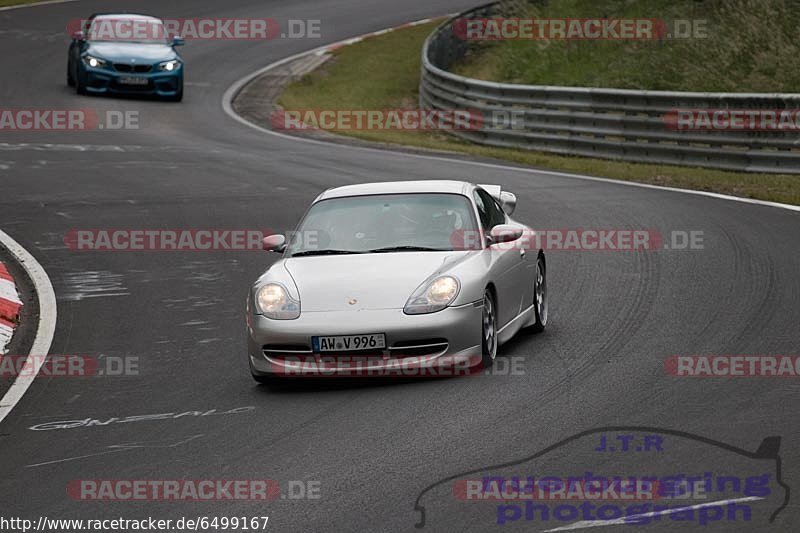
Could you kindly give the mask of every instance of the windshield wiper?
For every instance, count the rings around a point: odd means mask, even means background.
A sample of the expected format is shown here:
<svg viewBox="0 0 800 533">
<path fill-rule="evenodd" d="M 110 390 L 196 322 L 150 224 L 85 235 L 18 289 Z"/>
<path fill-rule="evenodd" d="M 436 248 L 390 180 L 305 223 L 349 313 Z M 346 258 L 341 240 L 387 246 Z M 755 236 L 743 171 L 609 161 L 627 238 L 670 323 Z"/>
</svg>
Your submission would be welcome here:
<svg viewBox="0 0 800 533">
<path fill-rule="evenodd" d="M 337 255 L 356 254 L 360 254 L 365 252 L 346 250 L 324 249 L 320 250 L 309 250 L 297 252 L 291 255 L 290 257 L 306 256 L 321 255 Z"/>
<path fill-rule="evenodd" d="M 420 246 L 407 245 L 405 246 L 396 246 L 380 248 L 368 250 L 368 253 L 387 253 L 391 252 L 414 251 L 453 251 L 449 249 L 436 248 Z"/>
</svg>

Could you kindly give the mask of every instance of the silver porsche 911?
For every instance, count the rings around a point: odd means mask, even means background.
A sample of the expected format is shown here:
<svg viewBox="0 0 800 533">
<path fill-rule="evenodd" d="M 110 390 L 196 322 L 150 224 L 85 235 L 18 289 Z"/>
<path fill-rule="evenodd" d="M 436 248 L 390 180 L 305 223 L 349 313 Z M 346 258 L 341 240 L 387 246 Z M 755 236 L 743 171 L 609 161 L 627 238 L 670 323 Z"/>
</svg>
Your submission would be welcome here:
<svg viewBox="0 0 800 533">
<path fill-rule="evenodd" d="M 541 249 L 530 247 L 533 230 L 511 219 L 517 197 L 497 186 L 480 186 L 460 181 L 407 181 L 351 185 L 327 190 L 317 197 L 292 236 L 270 235 L 264 239 L 264 249 L 284 254 L 253 285 L 247 299 L 248 354 L 251 373 L 258 382 L 268 382 L 279 376 L 378 376 L 402 369 L 404 376 L 433 369 L 442 371 L 456 367 L 492 366 L 499 346 L 525 327 L 538 332 L 545 328 L 548 313 L 545 256 Z"/>
</svg>

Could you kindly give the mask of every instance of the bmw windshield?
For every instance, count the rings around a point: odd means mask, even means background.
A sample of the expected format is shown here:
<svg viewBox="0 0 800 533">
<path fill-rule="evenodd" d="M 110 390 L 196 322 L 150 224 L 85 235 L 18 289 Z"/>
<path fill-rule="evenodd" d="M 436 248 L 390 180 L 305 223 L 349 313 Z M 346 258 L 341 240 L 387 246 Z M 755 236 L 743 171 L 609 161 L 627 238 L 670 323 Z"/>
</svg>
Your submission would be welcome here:
<svg viewBox="0 0 800 533">
<path fill-rule="evenodd" d="M 415 251 L 452 251 L 458 235 L 464 232 L 473 232 L 477 230 L 473 209 L 468 199 L 461 195 L 433 193 L 429 194 L 402 194 L 376 195 L 335 198 L 321 201 L 313 205 L 291 239 L 287 251 L 287 256 Z"/>
<path fill-rule="evenodd" d="M 161 20 L 148 18 L 100 17 L 93 20 L 88 32 L 88 40 L 94 42 L 106 42 L 152 44 L 167 44 L 168 40 L 167 30 Z"/>
</svg>

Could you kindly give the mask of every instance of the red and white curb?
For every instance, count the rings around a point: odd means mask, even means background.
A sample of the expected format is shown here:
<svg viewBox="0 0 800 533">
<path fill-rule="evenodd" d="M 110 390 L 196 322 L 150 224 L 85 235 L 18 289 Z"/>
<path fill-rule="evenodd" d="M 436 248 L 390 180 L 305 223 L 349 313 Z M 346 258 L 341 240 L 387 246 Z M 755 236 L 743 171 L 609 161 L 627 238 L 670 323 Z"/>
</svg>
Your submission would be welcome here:
<svg viewBox="0 0 800 533">
<path fill-rule="evenodd" d="M 5 232 L 0 229 L 0 244 L 10 255 L 13 261 L 23 269 L 33 286 L 38 302 L 38 320 L 36 324 L 29 324 L 31 328 L 35 327 L 36 333 L 28 355 L 24 364 L 26 368 L 32 368 L 32 372 L 18 375 L 10 387 L 0 399 L 0 424 L 7 417 L 22 398 L 34 380 L 44 362 L 44 358 L 38 354 L 48 354 L 54 337 L 57 319 L 57 307 L 55 294 L 50 279 L 36 258 Z M 18 303 L 19 299 L 14 286 L 14 298 Z"/>
<path fill-rule="evenodd" d="M 19 298 L 13 278 L 3 263 L 0 261 L 0 355 L 4 355 L 7 351 L 6 347 L 10 344 L 11 338 L 19 316 L 19 310 L 22 304 Z"/>
</svg>

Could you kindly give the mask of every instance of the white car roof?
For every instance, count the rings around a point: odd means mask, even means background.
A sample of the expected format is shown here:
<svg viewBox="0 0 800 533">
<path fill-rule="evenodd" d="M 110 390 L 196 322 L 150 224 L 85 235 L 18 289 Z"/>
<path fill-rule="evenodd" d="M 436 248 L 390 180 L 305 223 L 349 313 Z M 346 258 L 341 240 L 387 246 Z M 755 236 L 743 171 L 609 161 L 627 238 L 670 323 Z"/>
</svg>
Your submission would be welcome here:
<svg viewBox="0 0 800 533">
<path fill-rule="evenodd" d="M 416 181 L 398 181 L 369 183 L 350 185 L 329 189 L 319 195 L 315 201 L 332 198 L 384 194 L 417 193 L 446 193 L 466 195 L 474 185 L 468 182 L 449 180 L 418 180 Z"/>
<path fill-rule="evenodd" d="M 111 20 L 144 20 L 159 23 L 164 23 L 161 19 L 149 15 L 133 14 L 119 13 L 121 14 L 107 14 L 97 15 L 92 21 L 98 21 L 110 19 Z"/>
</svg>

